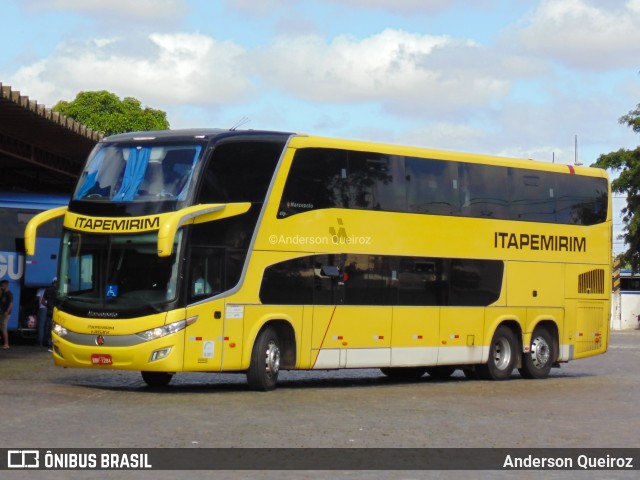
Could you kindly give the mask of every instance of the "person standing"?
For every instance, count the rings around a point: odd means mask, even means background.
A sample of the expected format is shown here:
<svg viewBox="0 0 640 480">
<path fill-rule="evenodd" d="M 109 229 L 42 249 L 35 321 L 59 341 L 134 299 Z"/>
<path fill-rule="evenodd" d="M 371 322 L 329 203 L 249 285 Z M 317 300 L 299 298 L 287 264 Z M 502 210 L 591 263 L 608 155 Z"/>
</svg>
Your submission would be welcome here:
<svg viewBox="0 0 640 480">
<path fill-rule="evenodd" d="M 11 314 L 13 306 L 13 295 L 8 286 L 9 282 L 3 279 L 0 283 L 0 323 L 3 340 L 3 349 L 9 349 L 8 328 L 8 324 Z"/>
<path fill-rule="evenodd" d="M 46 288 L 40 288 L 37 293 L 38 312 L 37 315 L 37 334 L 38 332 L 37 342 L 38 346 L 48 346 L 44 343 L 45 341 L 45 327 L 47 315 L 47 308 L 43 301 Z"/>
<path fill-rule="evenodd" d="M 47 311 L 46 316 L 46 321 L 44 329 L 45 343 L 50 353 L 52 350 L 52 341 L 51 337 L 52 321 L 53 311 L 56 303 L 57 291 L 57 284 L 58 286 L 57 278 L 53 277 L 51 286 L 46 289 L 41 299 L 41 303 L 46 306 Z"/>
</svg>

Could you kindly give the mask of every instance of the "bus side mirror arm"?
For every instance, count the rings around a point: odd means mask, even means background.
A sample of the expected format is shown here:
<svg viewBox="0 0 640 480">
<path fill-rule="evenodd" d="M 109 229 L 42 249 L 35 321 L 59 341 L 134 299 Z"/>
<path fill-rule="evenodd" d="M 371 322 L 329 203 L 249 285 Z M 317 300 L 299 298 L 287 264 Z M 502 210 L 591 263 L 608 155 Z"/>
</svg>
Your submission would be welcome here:
<svg viewBox="0 0 640 480">
<path fill-rule="evenodd" d="M 180 210 L 168 215 L 160 226 L 158 233 L 158 239 L 157 248 L 159 257 L 168 257 L 172 255 L 174 239 L 178 229 L 183 225 L 209 222 L 242 214 L 248 211 L 251 205 L 248 201 L 242 203 L 220 204 L 207 204 L 197 205 Z"/>
<path fill-rule="evenodd" d="M 64 215 L 66 212 L 68 207 L 65 206 L 52 209 L 39 213 L 29 220 L 25 229 L 25 234 L 24 234 L 26 254 L 31 256 L 35 254 L 36 239 L 38 227 L 47 222 Z"/>
</svg>

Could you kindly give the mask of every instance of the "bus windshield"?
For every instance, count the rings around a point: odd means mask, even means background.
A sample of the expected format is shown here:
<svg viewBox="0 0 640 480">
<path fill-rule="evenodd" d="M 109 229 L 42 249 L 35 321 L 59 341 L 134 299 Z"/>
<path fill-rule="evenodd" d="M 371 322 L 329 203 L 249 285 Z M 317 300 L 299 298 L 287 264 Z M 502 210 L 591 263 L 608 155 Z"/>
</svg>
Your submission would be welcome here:
<svg viewBox="0 0 640 480">
<path fill-rule="evenodd" d="M 193 170 L 202 150 L 202 146 L 197 144 L 175 144 L 163 145 L 125 144 L 111 143 L 98 146 L 92 153 L 88 160 L 73 197 L 74 200 L 121 202 L 142 201 L 163 201 L 169 199 L 185 200 L 192 182 Z"/>
<path fill-rule="evenodd" d="M 177 253 L 181 247 L 182 231 L 177 232 L 172 256 L 162 258 L 157 256 L 157 232 L 131 235 L 101 235 L 64 231 L 61 251 L 59 293 L 59 300 L 69 306 L 74 306 L 81 309 L 90 305 L 94 308 L 100 307 L 115 311 L 153 308 L 157 310 L 175 299 L 178 271 Z"/>
</svg>

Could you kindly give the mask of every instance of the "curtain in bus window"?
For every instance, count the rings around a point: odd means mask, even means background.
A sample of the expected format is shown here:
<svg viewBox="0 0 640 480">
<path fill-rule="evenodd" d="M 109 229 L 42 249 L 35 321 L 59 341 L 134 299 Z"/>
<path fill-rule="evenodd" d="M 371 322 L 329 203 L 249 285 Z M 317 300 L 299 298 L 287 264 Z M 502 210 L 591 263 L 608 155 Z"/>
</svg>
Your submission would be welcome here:
<svg viewBox="0 0 640 480">
<path fill-rule="evenodd" d="M 111 198 L 115 192 L 119 190 L 123 177 L 123 173 L 126 166 L 122 151 L 119 147 L 102 147 L 87 163 L 86 171 L 82 174 L 86 176 L 73 199 L 80 200 L 87 198 Z"/>
<path fill-rule="evenodd" d="M 127 159 L 121 186 L 114 196 L 112 201 L 129 201 L 133 200 L 134 196 L 137 192 L 144 178 L 150 156 L 151 149 L 147 147 L 132 148 L 128 150 L 129 154 Z"/>
<path fill-rule="evenodd" d="M 75 201 L 83 198 L 93 189 L 96 184 L 98 174 L 100 171 L 106 155 L 106 149 L 103 148 L 97 151 L 97 152 L 90 162 L 87 171 L 83 173 L 85 174 L 84 180 L 74 197 Z"/>
<path fill-rule="evenodd" d="M 193 172 L 193 165 L 199 154 L 201 147 L 196 145 L 195 148 L 169 150 L 162 161 L 163 181 L 164 179 L 163 195 L 175 197 L 180 201 L 185 199 Z"/>
</svg>

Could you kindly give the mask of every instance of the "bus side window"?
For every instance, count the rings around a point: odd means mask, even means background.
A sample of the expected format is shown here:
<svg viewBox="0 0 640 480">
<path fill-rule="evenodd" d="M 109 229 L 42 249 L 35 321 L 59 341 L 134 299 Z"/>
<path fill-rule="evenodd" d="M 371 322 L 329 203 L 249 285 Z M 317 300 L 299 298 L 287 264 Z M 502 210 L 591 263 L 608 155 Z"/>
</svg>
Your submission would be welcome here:
<svg viewBox="0 0 640 480">
<path fill-rule="evenodd" d="M 298 150 L 295 154 L 283 193 L 278 214 L 280 218 L 315 209 L 338 207 L 339 208 L 349 208 L 350 189 L 348 183 L 347 152 L 328 149 L 319 149 L 312 148 Z"/>
<path fill-rule="evenodd" d="M 549 172 L 539 171 L 532 171 L 524 169 L 515 169 L 511 169 L 513 186 L 513 196 L 511 202 L 511 211 L 512 219 L 516 220 L 555 223 L 556 219 L 556 200 L 555 196 L 553 175 Z"/>
<path fill-rule="evenodd" d="M 444 215 L 449 215 L 453 213 L 457 204 L 453 171 L 455 164 L 451 162 L 447 162 L 436 160 L 407 157 L 405 163 L 407 186 L 407 211 L 413 213 Z"/>
<path fill-rule="evenodd" d="M 240 143 L 231 143 L 218 145 L 204 168 L 201 189 L 197 200 L 202 203 L 254 202 L 259 203 L 263 202 L 269 187 L 283 147 L 279 142 L 256 141 L 248 144 Z"/>
<path fill-rule="evenodd" d="M 404 157 L 374 153 L 349 151 L 347 179 L 349 200 L 348 206 L 352 208 L 389 211 L 406 211 L 406 192 L 404 162 Z"/>
<path fill-rule="evenodd" d="M 193 247 L 190 257 L 190 274 L 188 280 L 189 284 L 188 294 L 191 299 L 198 297 L 214 295 L 221 292 L 225 287 L 225 281 L 224 277 L 225 271 L 225 248 Z"/>
<path fill-rule="evenodd" d="M 508 169 L 503 167 L 468 163 L 460 163 L 458 170 L 458 182 L 460 215 L 480 218 L 509 219 L 510 194 Z"/>
</svg>

